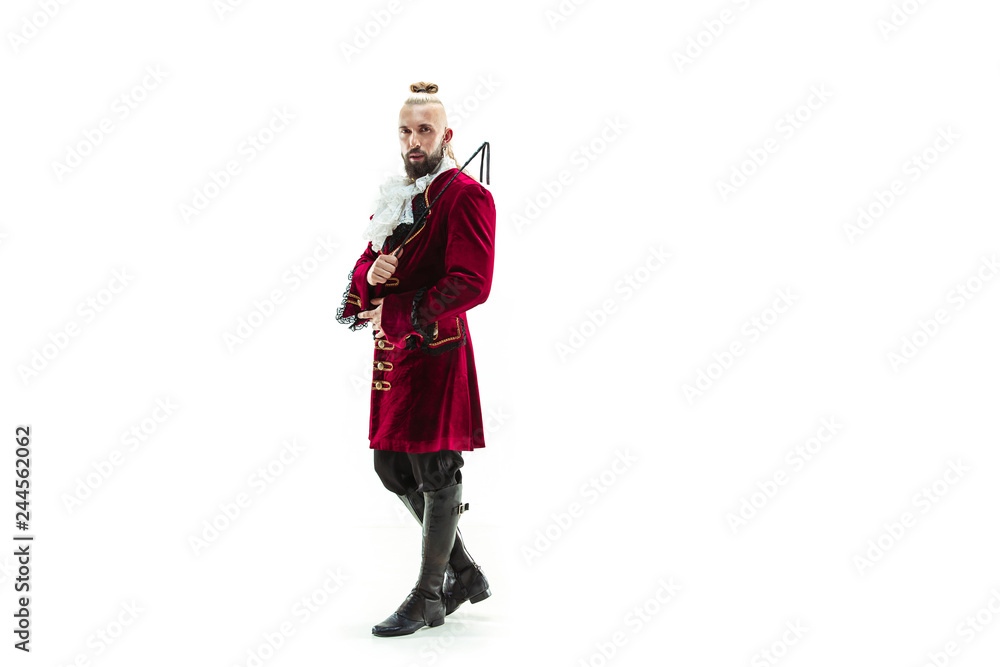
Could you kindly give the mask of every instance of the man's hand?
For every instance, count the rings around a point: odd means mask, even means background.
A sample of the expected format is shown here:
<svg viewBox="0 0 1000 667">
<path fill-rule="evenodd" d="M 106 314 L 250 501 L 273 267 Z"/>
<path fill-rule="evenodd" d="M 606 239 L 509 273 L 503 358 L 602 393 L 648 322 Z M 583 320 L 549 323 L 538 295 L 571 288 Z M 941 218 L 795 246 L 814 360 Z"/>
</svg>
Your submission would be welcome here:
<svg viewBox="0 0 1000 667">
<path fill-rule="evenodd" d="M 374 286 L 378 284 L 385 283 L 389 277 L 391 277 L 397 268 L 398 258 L 396 254 L 384 254 L 380 253 L 367 274 L 367 280 L 370 285 Z"/>
<path fill-rule="evenodd" d="M 385 334 L 381 330 L 381 324 L 382 302 L 385 297 L 376 297 L 371 299 L 371 303 L 378 304 L 376 308 L 358 313 L 357 317 L 362 318 L 370 318 L 375 334 L 375 338 L 384 338 Z"/>
</svg>

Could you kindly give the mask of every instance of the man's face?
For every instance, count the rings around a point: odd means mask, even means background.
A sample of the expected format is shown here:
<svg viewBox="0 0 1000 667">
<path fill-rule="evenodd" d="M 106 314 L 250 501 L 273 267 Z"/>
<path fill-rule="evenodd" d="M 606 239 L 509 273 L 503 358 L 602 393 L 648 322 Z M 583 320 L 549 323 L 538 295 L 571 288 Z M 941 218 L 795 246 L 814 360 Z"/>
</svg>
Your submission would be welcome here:
<svg viewBox="0 0 1000 667">
<path fill-rule="evenodd" d="M 435 171 L 444 155 L 444 142 L 450 140 L 452 133 L 451 128 L 445 128 L 445 115 L 443 107 L 437 104 L 419 104 L 417 105 L 403 105 L 399 115 L 399 137 L 402 157 L 407 175 L 413 180 Z"/>
</svg>

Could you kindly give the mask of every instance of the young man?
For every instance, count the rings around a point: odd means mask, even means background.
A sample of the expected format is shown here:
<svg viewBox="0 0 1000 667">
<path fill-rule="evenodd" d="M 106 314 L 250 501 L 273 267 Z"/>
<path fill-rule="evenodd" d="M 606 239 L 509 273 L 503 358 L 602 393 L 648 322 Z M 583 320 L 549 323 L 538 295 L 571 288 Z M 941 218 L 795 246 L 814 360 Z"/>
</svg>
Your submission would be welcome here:
<svg viewBox="0 0 1000 667">
<path fill-rule="evenodd" d="M 410 86 L 412 94 L 399 112 L 398 133 L 406 176 L 393 177 L 383 184 L 364 237 L 370 242 L 351 273 L 337 317 L 353 331 L 372 323 L 375 341 L 369 439 L 376 472 L 386 488 L 396 494 L 423 527 L 422 563 L 416 584 L 395 612 L 371 629 L 376 636 L 397 636 L 444 624 L 444 617 L 465 601 L 479 602 L 491 594 L 487 580 L 466 549 L 457 522 L 468 503 L 462 504 L 462 452 L 485 446 L 475 363 L 466 312 L 488 298 L 492 280 L 496 215 L 492 194 L 473 178 L 459 171 L 450 146 L 452 135 L 435 85 L 421 82 Z"/>
</svg>

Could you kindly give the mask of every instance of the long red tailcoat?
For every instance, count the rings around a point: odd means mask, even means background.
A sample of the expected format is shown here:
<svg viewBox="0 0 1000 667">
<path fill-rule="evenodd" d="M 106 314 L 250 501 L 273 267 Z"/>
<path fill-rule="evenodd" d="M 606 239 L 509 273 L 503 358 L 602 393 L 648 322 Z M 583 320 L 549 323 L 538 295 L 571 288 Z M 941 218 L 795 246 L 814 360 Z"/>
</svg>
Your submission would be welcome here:
<svg viewBox="0 0 1000 667">
<path fill-rule="evenodd" d="M 471 450 L 485 446 L 483 424 L 472 342 L 465 312 L 487 299 L 492 283 L 496 213 L 491 193 L 470 176 L 460 172 L 430 209 L 424 225 L 405 243 L 393 276 L 384 284 L 369 286 L 366 276 L 377 255 L 370 242 L 354 267 L 336 318 L 355 331 L 368 325 L 368 318 L 358 318 L 357 313 L 375 308 L 370 299 L 383 296 L 381 321 L 384 338 L 375 338 L 369 438 L 370 448 L 408 452 L 431 452 L 441 450 Z M 458 169 L 449 169 L 436 176 L 426 191 L 413 197 L 414 215 L 438 195 Z M 380 251 L 389 253 L 397 247 L 396 234 L 385 242 Z"/>
</svg>

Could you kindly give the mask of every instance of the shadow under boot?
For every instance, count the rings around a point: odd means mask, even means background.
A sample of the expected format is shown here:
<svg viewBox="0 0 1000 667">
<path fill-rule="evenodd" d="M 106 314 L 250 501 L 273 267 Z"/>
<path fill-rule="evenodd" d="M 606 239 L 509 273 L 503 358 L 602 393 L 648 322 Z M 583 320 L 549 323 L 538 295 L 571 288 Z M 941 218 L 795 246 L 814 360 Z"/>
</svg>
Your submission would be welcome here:
<svg viewBox="0 0 1000 667">
<path fill-rule="evenodd" d="M 481 569 L 475 562 L 466 548 L 460 529 L 456 528 L 455 540 L 449 559 L 449 566 L 445 586 L 446 614 L 450 614 L 466 601 L 470 601 L 474 604 L 483 600 L 491 595 L 488 581 Z M 412 490 L 405 494 L 397 494 L 400 499 L 417 521 L 421 524 L 424 507 L 424 498 L 422 493 Z M 463 511 L 469 507 L 467 503 L 461 506 Z"/>
<path fill-rule="evenodd" d="M 461 511 L 462 484 L 455 484 L 423 495 L 424 502 L 421 567 L 416 584 L 396 611 L 383 621 L 372 628 L 372 633 L 377 636 L 398 636 L 411 634 L 424 626 L 435 627 L 444 623 L 446 608 L 443 588 L 448 559 L 453 546 Z"/>
</svg>

